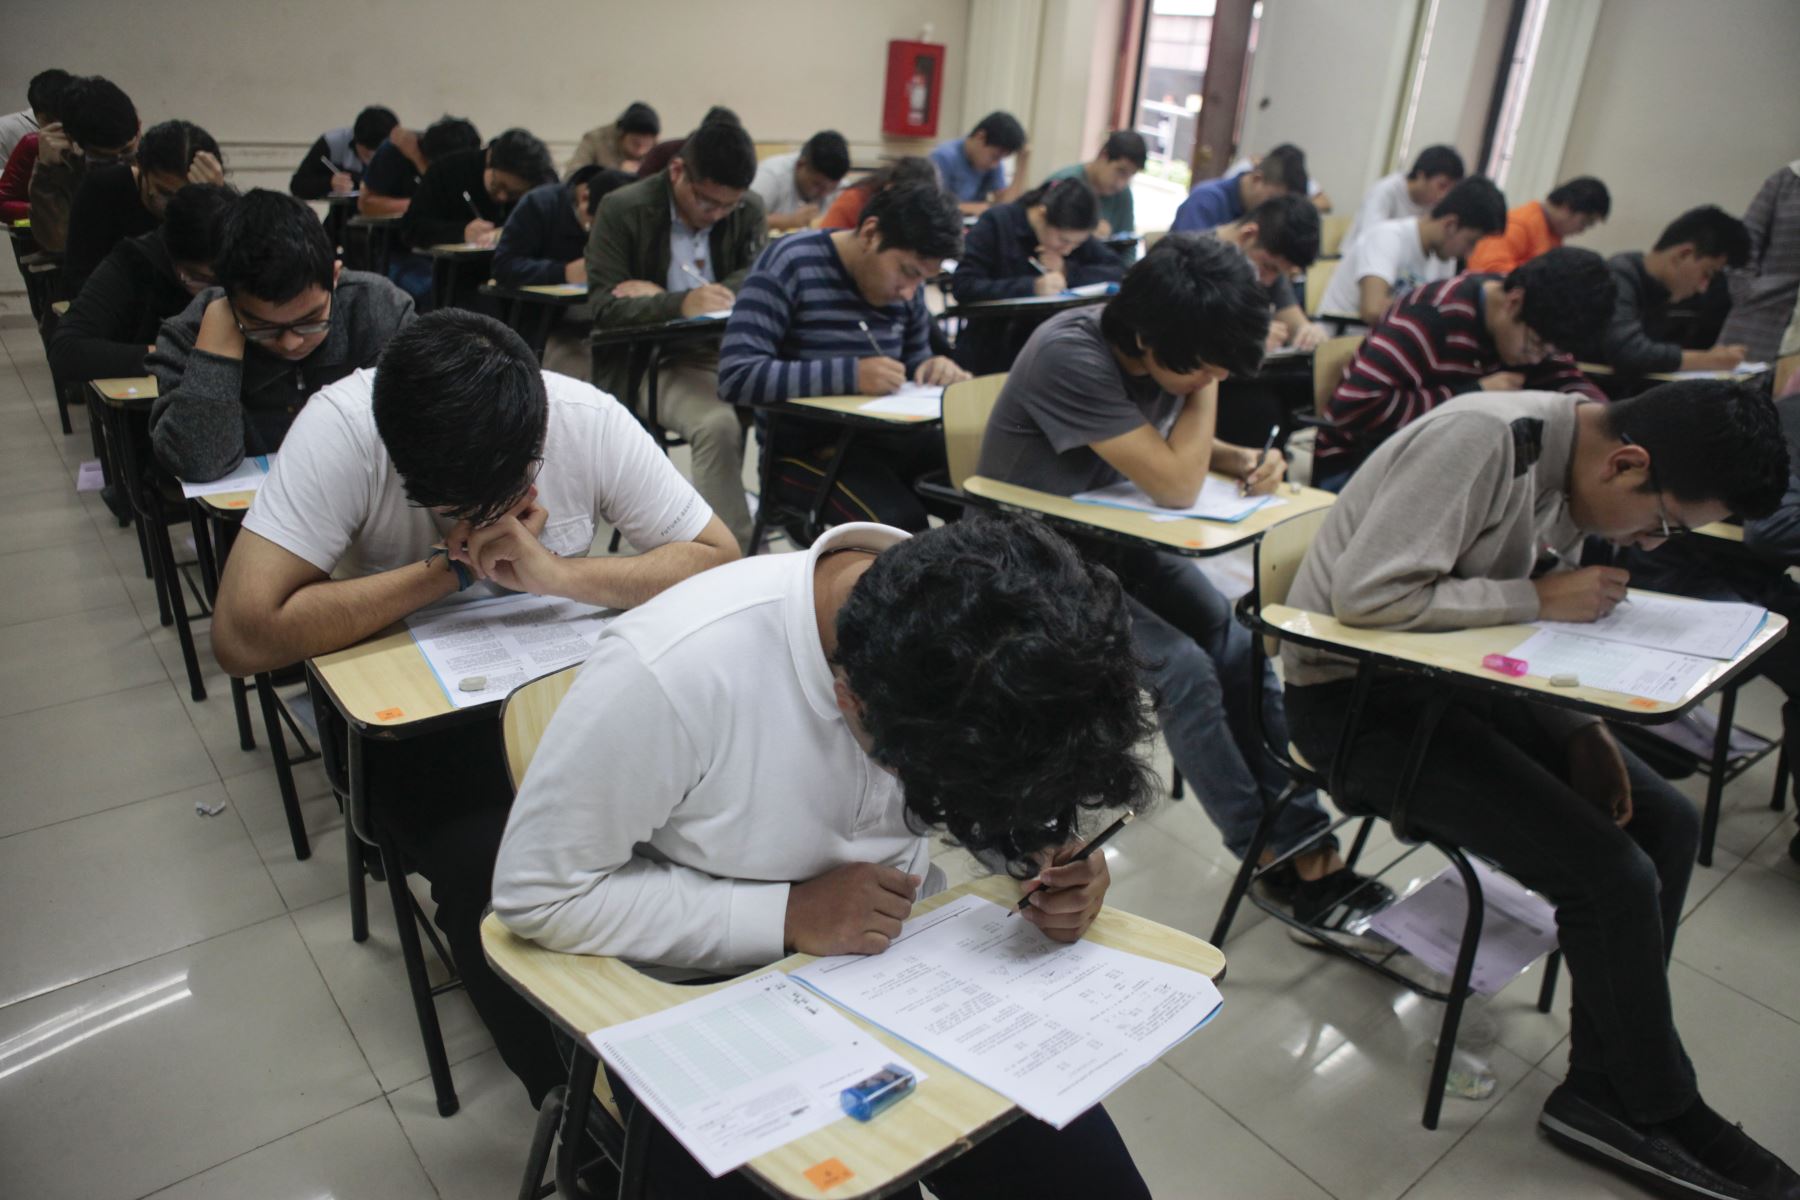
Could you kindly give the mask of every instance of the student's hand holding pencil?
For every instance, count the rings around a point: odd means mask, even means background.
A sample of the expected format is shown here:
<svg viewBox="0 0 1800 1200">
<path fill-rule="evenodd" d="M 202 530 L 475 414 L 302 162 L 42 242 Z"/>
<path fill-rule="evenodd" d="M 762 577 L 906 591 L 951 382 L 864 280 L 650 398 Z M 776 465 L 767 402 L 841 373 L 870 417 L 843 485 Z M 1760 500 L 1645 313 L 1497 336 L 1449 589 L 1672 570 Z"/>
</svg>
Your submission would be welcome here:
<svg viewBox="0 0 1800 1200">
<path fill-rule="evenodd" d="M 1097 851 L 1083 855 L 1086 842 L 1066 844 L 1048 855 L 1053 865 L 1042 868 L 1036 878 L 1026 883 L 1018 911 L 1054 941 L 1075 942 L 1086 932 L 1103 907 L 1110 880 L 1106 853 Z"/>
<path fill-rule="evenodd" d="M 1241 489 L 1244 495 L 1265 495 L 1273 493 L 1284 479 L 1288 464 L 1282 450 L 1270 448 L 1261 457 L 1241 479 Z"/>
<path fill-rule="evenodd" d="M 684 317 L 694 317 L 731 308 L 736 298 L 731 289 L 718 283 L 704 283 L 682 294 L 681 312 Z"/>
<path fill-rule="evenodd" d="M 870 357 L 857 360 L 857 389 L 860 395 L 881 396 L 892 394 L 906 382 L 906 369 L 903 363 L 889 357 Z"/>
</svg>

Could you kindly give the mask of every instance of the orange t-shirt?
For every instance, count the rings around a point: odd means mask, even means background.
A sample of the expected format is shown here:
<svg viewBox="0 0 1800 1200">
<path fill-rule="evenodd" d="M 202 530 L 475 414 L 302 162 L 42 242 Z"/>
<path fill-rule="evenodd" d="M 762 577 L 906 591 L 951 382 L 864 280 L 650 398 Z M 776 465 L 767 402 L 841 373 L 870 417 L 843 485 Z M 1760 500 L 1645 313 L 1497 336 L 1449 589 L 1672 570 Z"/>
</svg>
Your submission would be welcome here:
<svg viewBox="0 0 1800 1200">
<path fill-rule="evenodd" d="M 1469 270 L 1505 275 L 1521 264 L 1561 245 L 1563 239 L 1550 228 L 1542 203 L 1535 200 L 1509 211 L 1505 232 L 1490 236 L 1477 243 L 1468 260 Z"/>
<path fill-rule="evenodd" d="M 871 196 L 867 188 L 851 186 L 841 190 L 818 224 L 819 228 L 831 230 L 855 229 L 859 224 L 862 211 Z"/>
</svg>

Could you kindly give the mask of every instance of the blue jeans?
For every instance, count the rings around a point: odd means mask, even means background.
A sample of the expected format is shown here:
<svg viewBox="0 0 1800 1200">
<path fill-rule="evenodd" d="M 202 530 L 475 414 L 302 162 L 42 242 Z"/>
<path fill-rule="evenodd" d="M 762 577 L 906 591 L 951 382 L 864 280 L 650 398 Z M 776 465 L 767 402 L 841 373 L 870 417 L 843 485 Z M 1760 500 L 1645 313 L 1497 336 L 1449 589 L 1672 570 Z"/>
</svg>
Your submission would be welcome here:
<svg viewBox="0 0 1800 1200">
<path fill-rule="evenodd" d="M 1282 697 L 1272 670 L 1265 661 L 1260 679 L 1252 681 L 1252 635 L 1234 619 L 1230 604 L 1189 559 L 1156 552 L 1090 544 L 1085 551 L 1114 570 L 1127 592 L 1137 651 L 1150 662 L 1145 679 L 1156 695 L 1158 720 L 1173 760 L 1233 855 L 1242 858 L 1266 809 L 1290 783 L 1284 768 L 1268 754 L 1252 726 L 1252 705 L 1260 701 L 1263 725 L 1273 743 L 1286 745 L 1287 733 Z M 1330 821 L 1314 790 L 1299 793 L 1285 809 L 1267 844 L 1277 855 L 1316 838 Z"/>
</svg>

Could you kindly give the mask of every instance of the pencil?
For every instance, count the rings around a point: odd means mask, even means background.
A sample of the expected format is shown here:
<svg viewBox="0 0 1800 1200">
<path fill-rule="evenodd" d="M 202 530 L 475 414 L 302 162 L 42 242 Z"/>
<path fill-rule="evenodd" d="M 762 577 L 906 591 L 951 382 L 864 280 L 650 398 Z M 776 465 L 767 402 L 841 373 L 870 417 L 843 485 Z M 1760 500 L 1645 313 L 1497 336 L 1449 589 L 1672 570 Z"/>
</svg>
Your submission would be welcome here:
<svg viewBox="0 0 1800 1200">
<path fill-rule="evenodd" d="M 858 326 L 868 340 L 873 352 L 876 357 L 885 357 L 884 352 L 874 337 L 865 319 L 857 321 Z"/>
<path fill-rule="evenodd" d="M 696 281 L 699 286 L 706 286 L 710 282 L 692 266 L 684 261 L 678 264 L 683 271 Z"/>
<path fill-rule="evenodd" d="M 1252 468 L 1252 474 L 1266 462 L 1268 455 L 1279 432 L 1279 424 L 1271 426 L 1263 447 Z M 1248 495 L 1249 487 L 1247 478 L 1240 482 L 1240 495 Z"/>
<path fill-rule="evenodd" d="M 481 212 L 472 199 L 468 190 L 464 189 L 461 194 L 473 215 L 476 220 L 485 220 Z"/>
<path fill-rule="evenodd" d="M 1084 861 L 1133 820 L 1135 814 L 1128 812 L 1117 819 L 1097 836 L 1089 841 L 1073 856 L 1064 865 Z M 1029 906 L 1030 896 L 1035 893 L 1028 893 L 1020 898 L 1015 911 L 1022 911 Z"/>
</svg>

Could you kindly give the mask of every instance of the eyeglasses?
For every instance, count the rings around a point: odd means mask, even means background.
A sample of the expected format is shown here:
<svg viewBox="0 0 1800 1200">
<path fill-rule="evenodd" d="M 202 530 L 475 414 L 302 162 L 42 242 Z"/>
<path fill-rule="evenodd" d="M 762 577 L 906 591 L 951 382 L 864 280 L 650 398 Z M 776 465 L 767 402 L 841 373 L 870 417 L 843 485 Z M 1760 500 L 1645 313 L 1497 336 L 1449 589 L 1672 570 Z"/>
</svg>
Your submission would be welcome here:
<svg viewBox="0 0 1800 1200">
<path fill-rule="evenodd" d="M 725 216 L 732 213 L 743 207 L 744 199 L 742 195 L 732 201 L 720 201 L 707 197 L 690 177 L 683 180 L 692 198 L 694 207 L 702 214 Z"/>
<path fill-rule="evenodd" d="M 324 316 L 301 321 L 283 324 L 246 325 L 234 302 L 227 301 L 238 329 L 247 342 L 263 345 L 275 342 L 290 332 L 304 339 L 328 332 L 331 324 L 329 295 Z"/>
<path fill-rule="evenodd" d="M 1661 539 L 1666 540 L 1678 535 L 1692 534 L 1691 528 L 1679 522 L 1671 522 L 1668 515 L 1655 465 L 1654 457 L 1649 457 L 1646 466 L 1650 484 L 1656 499 L 1660 531 L 1658 535 Z M 1629 435 L 1622 433 L 1618 436 L 1623 444 L 1635 446 L 1639 445 Z"/>
</svg>

